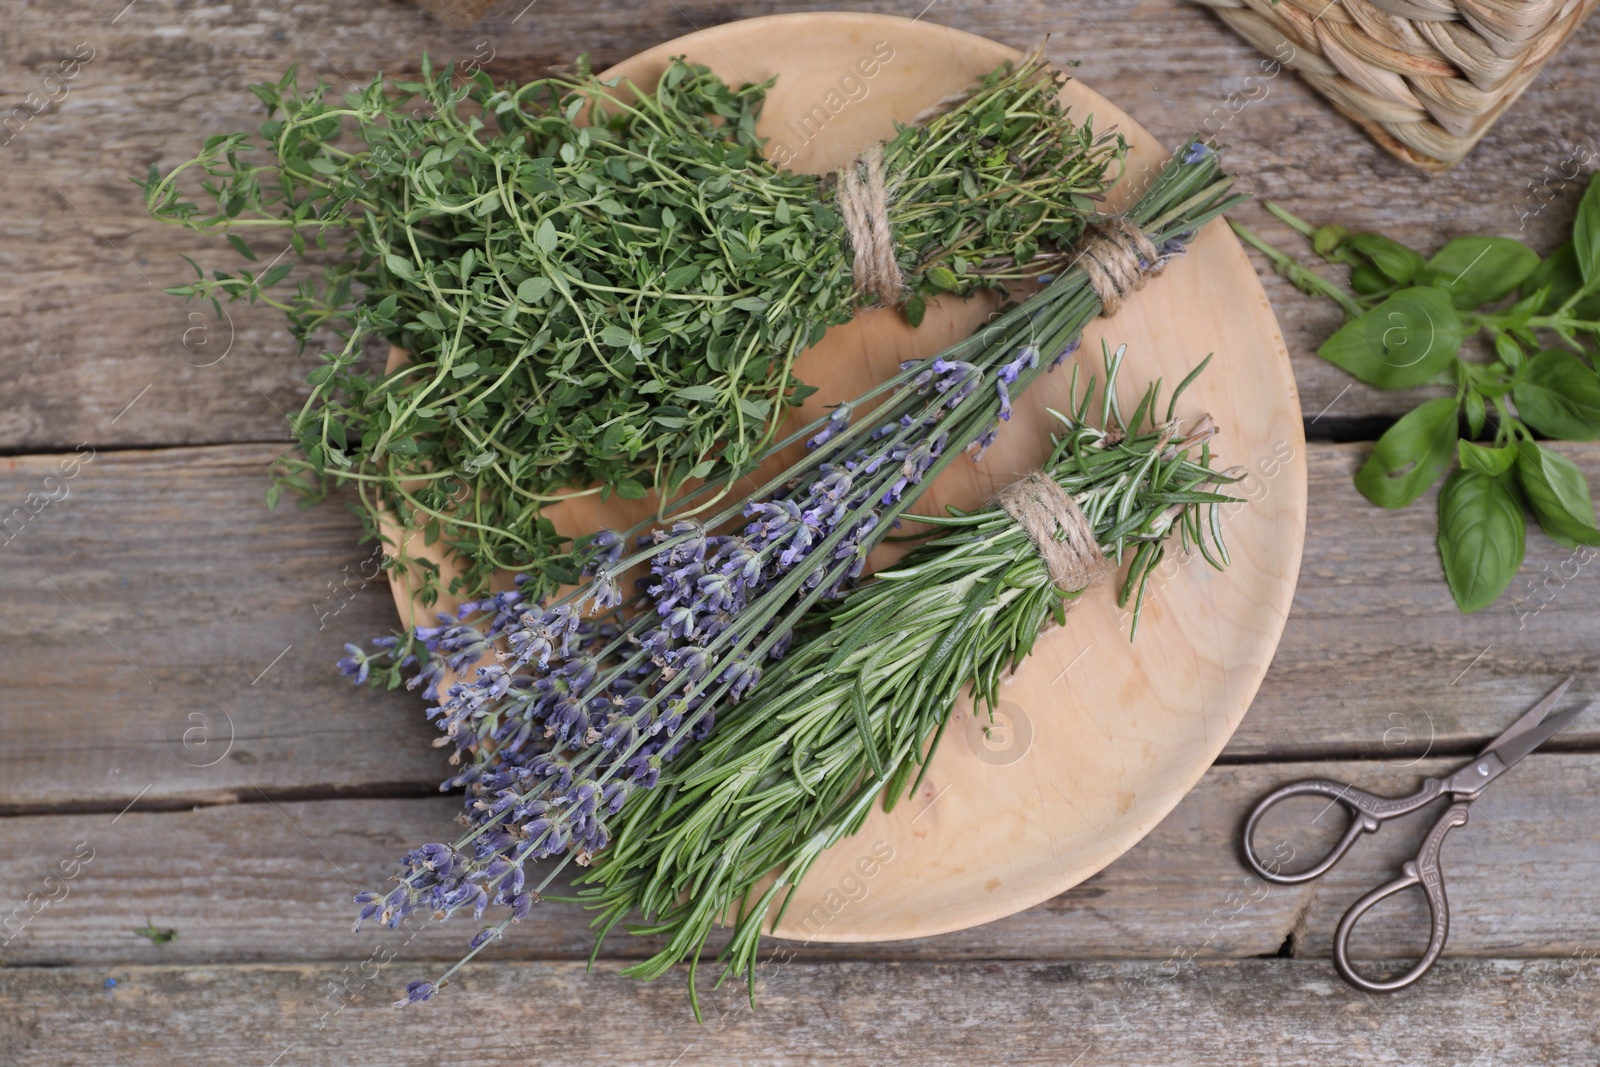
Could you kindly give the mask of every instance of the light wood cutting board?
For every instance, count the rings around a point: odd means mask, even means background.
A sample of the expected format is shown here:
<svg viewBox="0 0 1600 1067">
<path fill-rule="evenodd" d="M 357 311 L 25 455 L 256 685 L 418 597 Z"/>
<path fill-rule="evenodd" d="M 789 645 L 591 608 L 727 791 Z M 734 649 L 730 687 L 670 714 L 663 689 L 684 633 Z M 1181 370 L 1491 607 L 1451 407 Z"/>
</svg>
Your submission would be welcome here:
<svg viewBox="0 0 1600 1067">
<path fill-rule="evenodd" d="M 1155 377 L 1173 385 L 1209 353 L 1217 358 L 1185 395 L 1179 415 L 1217 419 L 1219 466 L 1240 465 L 1248 471 L 1223 526 L 1234 565 L 1219 574 L 1199 560 L 1170 559 L 1153 583 L 1135 644 L 1107 586 L 1089 592 L 1063 628 L 1050 631 L 1002 692 L 1001 715 L 992 726 L 962 702 L 920 791 L 887 815 L 876 808 L 861 832 L 823 855 L 802 884 L 778 934 L 800 940 L 867 941 L 935 935 L 1000 918 L 1048 899 L 1095 873 L 1134 844 L 1170 811 L 1212 763 L 1249 707 L 1286 624 L 1301 555 L 1307 483 L 1300 407 L 1287 353 L 1256 271 L 1220 219 L 1114 317 L 1091 324 L 1077 358 L 1087 372 L 1100 373 L 1101 340 L 1130 346 L 1119 390 L 1129 408 Z M 1005 45 L 922 21 L 866 14 L 805 13 L 728 23 L 652 48 L 604 73 L 652 87 L 671 56 L 686 55 L 734 84 L 777 77 L 761 120 L 770 158 L 818 174 L 837 168 L 925 108 L 1020 54 Z M 892 375 L 903 359 L 927 357 L 971 333 L 995 306 L 989 300 L 937 304 L 915 330 L 894 310 L 871 310 L 831 332 L 796 365 L 799 378 L 820 388 L 796 417 L 800 422 Z M 959 460 L 918 501 L 918 512 L 977 505 L 1048 455 L 1049 407 L 1065 407 L 1070 370 L 1066 366 L 1034 385 L 981 465 Z M 1112 194 L 1111 209 L 1123 208 L 1169 153 L 1119 108 L 1074 80 L 1062 92 L 1080 120 L 1092 114 L 1097 129 L 1120 128 L 1132 145 L 1127 173 Z M 579 499 L 550 512 L 564 534 L 627 526 L 651 513 L 655 502 Z M 403 577 L 391 583 L 403 620 L 428 619 Z M 410 551 L 430 555 L 414 537 Z"/>
</svg>

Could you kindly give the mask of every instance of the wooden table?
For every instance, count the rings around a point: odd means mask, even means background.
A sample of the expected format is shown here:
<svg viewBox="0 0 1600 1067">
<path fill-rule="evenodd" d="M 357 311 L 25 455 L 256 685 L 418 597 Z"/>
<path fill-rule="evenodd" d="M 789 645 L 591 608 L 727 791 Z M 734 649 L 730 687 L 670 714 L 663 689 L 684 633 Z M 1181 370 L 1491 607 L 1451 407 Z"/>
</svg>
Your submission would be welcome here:
<svg viewBox="0 0 1600 1067">
<path fill-rule="evenodd" d="M 287 441 L 282 413 L 302 403 L 304 367 L 270 310 L 233 309 L 234 336 L 199 339 L 164 288 L 186 277 L 180 253 L 211 254 L 212 242 L 149 221 L 127 176 L 176 164 L 207 134 L 260 121 L 245 84 L 277 77 L 289 62 L 338 83 L 413 69 L 423 49 L 522 79 L 589 49 L 599 66 L 706 24 L 791 8 L 774 2 L 507 0 L 479 27 L 450 31 L 403 3 L 349 5 L 320 0 L 98 0 L 71 5 L 8 0 L 0 33 L 0 101 L 44 105 L 0 129 L 5 404 L 0 406 L 0 652 L 7 688 L 0 713 L 0 1064 L 872 1063 L 1593 1063 L 1600 1054 L 1600 835 L 1600 716 L 1590 716 L 1490 792 L 1446 850 L 1454 919 L 1448 959 L 1420 986 L 1391 998 L 1353 993 L 1328 963 L 1331 929 L 1346 905 L 1417 844 L 1418 827 L 1382 834 L 1319 884 L 1270 888 L 1247 875 L 1234 854 L 1240 811 L 1269 785 L 1313 772 L 1396 790 L 1478 746 L 1566 672 L 1589 694 L 1600 678 L 1599 568 L 1534 535 L 1522 574 L 1499 605 L 1466 619 L 1453 608 L 1434 555 L 1432 501 L 1395 514 L 1368 506 L 1349 483 L 1372 438 L 1416 400 L 1370 391 L 1312 355 L 1338 314 L 1268 277 L 1303 392 L 1312 484 L 1306 557 L 1285 638 L 1252 711 L 1212 772 L 1140 846 L 1084 885 L 1015 917 L 943 938 L 872 945 L 777 945 L 753 1013 L 736 989 L 709 995 L 707 1025 L 694 1025 L 676 979 L 644 986 L 616 973 L 652 946 L 618 939 L 587 973 L 585 916 L 548 905 L 468 972 L 453 996 L 397 1014 L 389 1005 L 400 985 L 456 956 L 469 924 L 431 928 L 404 942 L 350 930 L 350 893 L 385 880 L 404 847 L 438 837 L 459 802 L 435 793 L 444 768 L 414 696 L 356 691 L 331 668 L 343 644 L 386 630 L 394 616 L 351 515 L 339 507 L 263 509 L 264 467 Z M 1462 232 L 1508 233 L 1547 251 L 1564 231 L 1600 144 L 1595 108 L 1600 27 L 1580 32 L 1462 167 L 1430 179 L 1390 159 L 1293 78 L 1264 73 L 1258 56 L 1203 12 L 1172 0 L 944 3 L 922 16 L 1023 46 L 1051 31 L 1050 52 L 1172 144 L 1195 127 L 1219 133 L 1249 188 L 1311 218 L 1380 229 L 1429 249 Z M 1368 945 L 1415 946 L 1421 907 L 1408 902 L 1375 921 Z M 1291 236 L 1253 205 L 1238 214 L 1281 244 Z M 1600 472 L 1600 444 L 1563 447 L 1592 477 Z M 148 923 L 177 937 L 164 943 L 134 933 Z M 914 16 L 921 4 L 857 6 Z M 76 57 L 71 80 L 45 79 Z"/>
</svg>

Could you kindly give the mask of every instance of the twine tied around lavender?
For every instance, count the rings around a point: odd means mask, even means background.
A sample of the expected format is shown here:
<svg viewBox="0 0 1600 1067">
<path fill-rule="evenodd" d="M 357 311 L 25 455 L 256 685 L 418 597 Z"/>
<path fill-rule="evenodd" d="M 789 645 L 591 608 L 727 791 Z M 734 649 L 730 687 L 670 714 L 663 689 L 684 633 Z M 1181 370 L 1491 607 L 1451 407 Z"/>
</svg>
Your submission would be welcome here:
<svg viewBox="0 0 1600 1067">
<path fill-rule="evenodd" d="M 1070 494 L 1042 470 L 1034 470 L 998 493 L 997 502 L 1028 535 L 1045 563 L 1054 584 L 1065 593 L 1082 591 L 1106 579 L 1114 568 L 1098 546 L 1093 527 Z"/>
<path fill-rule="evenodd" d="M 1115 315 L 1125 299 L 1140 289 L 1165 266 L 1165 260 L 1156 246 L 1138 225 L 1120 216 L 1106 216 L 1094 223 L 1080 245 L 1073 264 L 1081 267 L 1101 301 L 1105 318 Z"/>
</svg>

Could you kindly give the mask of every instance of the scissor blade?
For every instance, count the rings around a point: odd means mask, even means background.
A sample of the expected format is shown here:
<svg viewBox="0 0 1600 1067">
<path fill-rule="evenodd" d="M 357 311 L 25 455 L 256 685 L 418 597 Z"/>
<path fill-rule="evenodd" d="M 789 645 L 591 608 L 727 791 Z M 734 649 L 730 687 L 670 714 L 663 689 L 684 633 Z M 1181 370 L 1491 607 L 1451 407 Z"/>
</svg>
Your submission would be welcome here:
<svg viewBox="0 0 1600 1067">
<path fill-rule="evenodd" d="M 1559 685 L 1497 737 L 1486 746 L 1479 758 L 1493 751 L 1499 751 L 1513 740 L 1533 727 L 1537 727 L 1574 681 L 1574 677 L 1569 675 Z"/>
<path fill-rule="evenodd" d="M 1515 736 L 1507 744 L 1489 749 L 1509 768 L 1570 724 L 1576 717 L 1588 708 L 1588 703 L 1553 717 Z"/>
</svg>

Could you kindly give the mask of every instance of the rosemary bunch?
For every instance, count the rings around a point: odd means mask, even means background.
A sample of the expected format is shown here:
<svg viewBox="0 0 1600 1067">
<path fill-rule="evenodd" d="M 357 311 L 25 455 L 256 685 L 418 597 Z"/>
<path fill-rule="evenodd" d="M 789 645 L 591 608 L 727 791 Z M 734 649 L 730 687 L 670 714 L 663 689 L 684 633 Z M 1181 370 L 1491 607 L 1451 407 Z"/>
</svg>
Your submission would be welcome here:
<svg viewBox="0 0 1600 1067">
<path fill-rule="evenodd" d="M 361 916 L 396 926 L 415 911 L 444 918 L 466 907 L 479 917 L 492 902 L 510 913 L 474 937 L 465 961 L 525 914 L 565 862 L 587 863 L 612 843 L 611 822 L 637 794 L 656 788 L 669 762 L 694 741 L 710 736 L 713 719 L 757 686 L 769 661 L 781 659 L 800 623 L 822 598 L 838 597 L 861 573 L 867 556 L 927 485 L 965 450 L 983 451 L 1010 413 L 1011 398 L 1076 350 L 1083 327 L 1101 311 L 1101 299 L 1079 267 L 1071 267 L 1038 293 L 932 360 L 907 362 L 897 375 L 775 446 L 807 441 L 807 456 L 756 489 L 747 499 L 699 521 L 677 521 L 638 538 L 639 549 L 626 554 L 638 531 L 597 535 L 593 579 L 549 607 L 514 590 L 463 607 L 457 619 L 379 641 L 375 653 L 356 648 L 339 666 L 361 682 L 426 685 L 433 718 L 465 767 L 443 787 L 466 787 L 468 831 L 453 844 L 433 843 L 411 851 L 393 890 L 360 894 Z M 1166 165 L 1128 216 L 1166 258 L 1177 255 L 1201 225 L 1237 202 L 1211 148 L 1198 142 Z M 651 570 L 629 612 L 623 612 L 619 576 L 641 563 Z M 534 887 L 524 869 L 530 861 L 559 857 L 560 862 Z M 420 980 L 408 986 L 408 1000 L 427 999 L 437 986 Z M 446 670 L 472 678 L 441 687 Z M 717 534 L 742 518 L 743 529 Z"/>
<path fill-rule="evenodd" d="M 269 111 L 258 133 L 210 137 L 198 157 L 142 184 L 151 215 L 201 231 L 223 233 L 241 255 L 343 241 L 342 254 L 284 293 L 291 260 L 259 272 L 218 272 L 169 291 L 192 298 L 263 301 L 284 311 L 302 346 L 324 329 L 341 339 L 307 376 L 311 396 L 290 420 L 298 445 L 270 499 L 286 488 L 315 498 L 336 482 L 358 487 L 371 536 L 382 508 L 457 556 L 462 570 L 451 591 L 481 596 L 497 569 L 533 574 L 541 595 L 577 577 L 573 561 L 542 509 L 570 492 L 672 497 L 688 480 L 744 471 L 772 440 L 787 408 L 809 393 L 790 373 L 797 355 L 870 299 L 858 293 L 832 178 L 785 172 L 763 160 L 755 126 L 769 83 L 733 89 L 704 67 L 674 59 L 652 93 L 624 85 L 626 103 L 588 72 L 499 87 L 481 70 L 461 82 L 424 60 L 420 80 L 374 83 L 337 99 L 321 84 L 302 92 L 291 69 L 278 83 L 252 86 Z M 1058 82 L 1037 55 L 989 74 L 960 104 L 918 126 L 903 126 L 882 150 L 891 193 L 887 215 L 914 323 L 929 296 L 994 288 L 1056 270 L 1126 148 L 1121 138 L 1072 121 L 1056 100 Z M 409 350 L 412 362 L 390 374 L 362 359 L 365 342 L 378 337 Z M 202 175 L 193 201 L 178 186 L 189 171 Z"/>
<path fill-rule="evenodd" d="M 669 783 L 630 806 L 609 849 L 581 880 L 577 899 L 599 911 L 597 942 L 631 914 L 645 916 L 632 932 L 666 937 L 666 947 L 624 973 L 650 980 L 688 959 L 690 995 L 699 1016 L 694 970 L 714 925 L 732 917 L 733 936 L 723 951 L 724 975 L 744 974 L 753 998 L 760 935 L 774 902 L 783 900 L 772 926 L 780 920 L 796 887 L 821 853 L 860 827 L 876 794 L 891 808 L 919 765 L 926 769 L 961 692 L 971 686 L 975 705 L 995 708 L 1002 670 L 1019 665 L 1050 618 L 1063 623 L 1068 604 L 1083 591 L 1060 589 L 1030 536 L 1008 511 L 994 505 L 972 512 L 917 520 L 942 527 L 942 535 L 807 620 L 804 637 L 749 698 L 724 713 L 717 734 L 674 765 Z M 1130 419 L 1118 409 L 1113 386 L 1125 349 L 1107 357 L 1100 430 L 1089 422 L 1095 384 L 1092 377 L 1072 412 L 1055 415 L 1063 425 L 1043 472 L 1072 496 L 1108 560 L 1128 564 L 1118 602 L 1134 601 L 1137 620 L 1147 582 L 1175 528 L 1219 570 L 1226 560 L 1215 505 L 1231 500 L 1205 486 L 1234 479 L 1210 470 L 1211 421 L 1205 418 L 1180 440 L 1173 414 L 1178 397 L 1200 368 L 1174 392 L 1162 423 L 1157 422 L 1159 382 L 1150 387 Z M 1217 555 L 1205 544 L 1208 526 Z"/>
</svg>

